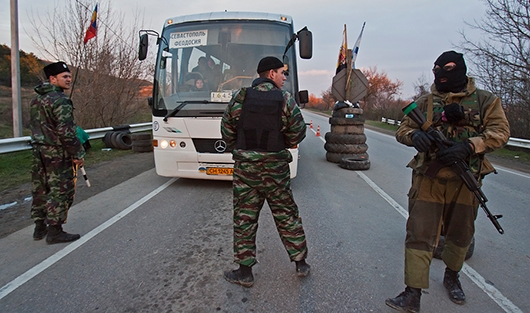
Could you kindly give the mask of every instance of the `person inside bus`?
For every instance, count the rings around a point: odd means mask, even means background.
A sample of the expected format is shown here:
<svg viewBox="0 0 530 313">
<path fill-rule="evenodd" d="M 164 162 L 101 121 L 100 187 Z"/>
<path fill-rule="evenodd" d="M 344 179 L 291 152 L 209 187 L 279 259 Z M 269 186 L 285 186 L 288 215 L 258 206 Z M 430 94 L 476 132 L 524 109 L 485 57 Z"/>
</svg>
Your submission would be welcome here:
<svg viewBox="0 0 530 313">
<path fill-rule="evenodd" d="M 214 82 L 214 73 L 212 69 L 208 64 L 208 61 L 206 57 L 203 56 L 198 58 L 198 65 L 192 69 L 192 72 L 200 73 L 204 79 L 204 84 L 208 86 L 212 83 Z"/>
<path fill-rule="evenodd" d="M 192 91 L 206 91 L 207 89 L 205 85 L 204 80 L 202 78 L 199 78 L 195 79 L 195 80 L 193 88 L 192 86 Z"/>
</svg>

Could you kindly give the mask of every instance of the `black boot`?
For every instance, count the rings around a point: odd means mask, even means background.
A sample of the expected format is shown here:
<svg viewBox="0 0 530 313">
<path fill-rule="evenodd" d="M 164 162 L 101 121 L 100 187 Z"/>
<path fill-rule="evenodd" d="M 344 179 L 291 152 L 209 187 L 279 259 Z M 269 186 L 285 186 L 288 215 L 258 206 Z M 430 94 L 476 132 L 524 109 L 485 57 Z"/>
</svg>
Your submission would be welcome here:
<svg viewBox="0 0 530 313">
<path fill-rule="evenodd" d="M 36 240 L 40 240 L 44 238 L 47 234 L 48 232 L 48 228 L 44 220 L 36 220 L 35 223 L 35 229 L 33 235 L 33 239 Z"/>
<path fill-rule="evenodd" d="M 50 225 L 48 228 L 48 232 L 46 240 L 47 244 L 63 243 L 68 242 L 74 241 L 80 238 L 80 234 L 70 234 L 63 231 L 62 226 L 63 225 Z"/>
<path fill-rule="evenodd" d="M 465 304 L 465 295 L 462 289 L 461 284 L 459 280 L 459 272 L 454 271 L 446 267 L 443 282 L 444 287 L 448 290 L 449 297 L 454 303 L 459 304 Z"/>
<path fill-rule="evenodd" d="M 399 311 L 408 312 L 420 312 L 420 307 L 421 289 L 417 288 L 412 288 L 407 286 L 404 292 L 400 293 L 397 297 L 387 299 L 385 302 L 388 306 Z"/>
<path fill-rule="evenodd" d="M 308 275 L 310 271 L 310 265 L 306 263 L 305 259 L 300 261 L 295 261 L 296 265 L 296 270 L 297 276 L 302 277 L 304 277 Z"/>
<path fill-rule="evenodd" d="M 225 271 L 223 275 L 224 277 L 227 281 L 232 283 L 239 284 L 245 287 L 251 287 L 253 284 L 254 280 L 251 267 L 240 265 L 239 269 L 230 271 Z"/>
</svg>

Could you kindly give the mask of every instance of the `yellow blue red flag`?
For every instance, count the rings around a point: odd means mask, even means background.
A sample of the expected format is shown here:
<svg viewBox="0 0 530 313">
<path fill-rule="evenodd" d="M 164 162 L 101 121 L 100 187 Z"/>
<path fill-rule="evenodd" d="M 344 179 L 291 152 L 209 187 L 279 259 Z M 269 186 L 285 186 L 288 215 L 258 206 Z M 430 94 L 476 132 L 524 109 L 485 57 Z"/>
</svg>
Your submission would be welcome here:
<svg viewBox="0 0 530 313">
<path fill-rule="evenodd" d="M 344 26 L 343 37 L 343 39 L 341 47 L 339 53 L 338 61 L 336 70 L 336 74 L 337 74 L 343 69 L 347 67 L 346 59 L 347 55 L 347 40 L 346 27 L 346 23 Z"/>
<path fill-rule="evenodd" d="M 98 5 L 96 4 L 95 8 L 92 14 L 91 21 L 89 27 L 86 32 L 86 34 L 84 38 L 84 43 L 85 45 L 88 41 L 89 40 L 97 36 L 97 7 Z"/>
</svg>

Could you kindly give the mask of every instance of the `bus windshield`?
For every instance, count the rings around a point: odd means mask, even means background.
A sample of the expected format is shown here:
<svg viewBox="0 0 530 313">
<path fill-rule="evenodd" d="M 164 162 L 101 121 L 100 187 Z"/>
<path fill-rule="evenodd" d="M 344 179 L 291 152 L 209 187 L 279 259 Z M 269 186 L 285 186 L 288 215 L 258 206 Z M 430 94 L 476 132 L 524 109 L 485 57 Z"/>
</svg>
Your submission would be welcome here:
<svg viewBox="0 0 530 313">
<path fill-rule="evenodd" d="M 190 22 L 166 26 L 163 32 L 156 66 L 153 111 L 154 116 L 164 116 L 179 107 L 171 116 L 221 116 L 234 91 L 242 87 L 251 86 L 252 81 L 257 78 L 256 67 L 261 58 L 272 55 L 281 58 L 293 32 L 289 24 L 246 20 L 248 21 L 217 21 L 208 23 Z M 297 92 L 295 76 L 288 76 L 283 88 L 293 94 Z M 290 61 L 295 59 L 294 46 L 286 53 Z"/>
</svg>

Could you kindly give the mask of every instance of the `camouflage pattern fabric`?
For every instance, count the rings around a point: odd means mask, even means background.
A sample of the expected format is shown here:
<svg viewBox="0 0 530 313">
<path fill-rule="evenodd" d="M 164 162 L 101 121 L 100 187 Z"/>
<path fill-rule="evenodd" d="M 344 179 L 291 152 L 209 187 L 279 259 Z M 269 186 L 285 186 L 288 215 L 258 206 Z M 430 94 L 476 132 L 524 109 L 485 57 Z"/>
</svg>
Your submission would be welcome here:
<svg viewBox="0 0 530 313">
<path fill-rule="evenodd" d="M 31 137 L 33 148 L 32 179 L 33 180 L 32 191 L 33 199 L 31 215 L 34 220 L 46 219 L 51 226 L 65 223 L 68 210 L 72 204 L 75 188 L 72 158 L 80 159 L 84 157 L 85 152 L 77 135 L 73 115 L 73 104 L 60 87 L 49 84 L 43 84 L 34 88 L 38 95 L 30 103 L 30 119 Z"/>
<path fill-rule="evenodd" d="M 276 162 L 237 162 L 234 171 L 233 193 L 234 247 L 234 257 L 236 263 L 252 267 L 256 262 L 256 234 L 258 226 L 258 220 L 261 209 L 266 199 L 272 213 L 279 235 L 291 261 L 299 261 L 307 257 L 306 240 L 301 218 L 290 188 L 290 175 L 288 162 L 280 161 Z"/>
<path fill-rule="evenodd" d="M 53 146 L 42 146 L 36 145 L 33 149 L 32 176 L 32 194 L 33 198 L 31 212 L 31 218 L 35 220 L 46 220 L 49 225 L 60 225 L 66 222 L 68 211 L 72 204 L 74 199 L 75 189 L 75 179 L 72 160 L 64 151 Z"/>
<path fill-rule="evenodd" d="M 286 249 L 291 261 L 300 261 L 307 257 L 306 239 L 298 209 L 293 197 L 290 187 L 290 178 L 289 163 L 293 157 L 287 149 L 277 152 L 264 152 L 238 149 L 234 149 L 232 153 L 235 161 L 233 178 L 234 259 L 236 263 L 247 266 L 253 266 L 256 262 L 256 234 L 258 226 L 258 217 L 265 200 L 267 200 L 282 242 Z M 294 147 L 305 138 L 306 126 L 299 108 L 294 99 L 288 92 L 282 91 L 285 101 L 282 111 L 282 133 L 287 147 Z M 244 88 L 235 93 L 225 111 L 221 124 L 221 130 L 222 136 L 230 149 L 234 148 L 237 138 L 237 125 L 245 95 L 247 89 Z M 252 88 L 262 91 L 278 89 L 269 79 L 259 78 L 254 81 Z"/>
</svg>

